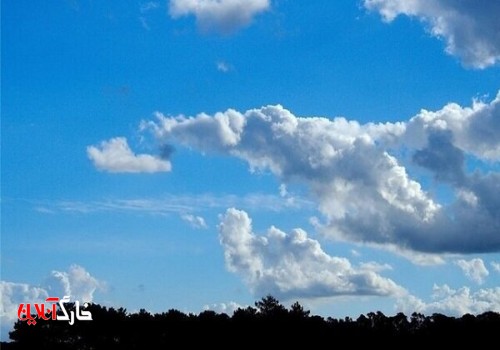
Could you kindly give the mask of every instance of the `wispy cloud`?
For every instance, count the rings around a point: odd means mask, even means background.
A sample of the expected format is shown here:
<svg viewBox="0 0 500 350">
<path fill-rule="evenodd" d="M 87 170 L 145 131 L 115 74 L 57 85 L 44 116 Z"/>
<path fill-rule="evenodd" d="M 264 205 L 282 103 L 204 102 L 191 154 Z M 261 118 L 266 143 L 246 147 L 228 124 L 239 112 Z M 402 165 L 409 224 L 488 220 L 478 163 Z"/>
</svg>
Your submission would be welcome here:
<svg viewBox="0 0 500 350">
<path fill-rule="evenodd" d="M 160 8 L 160 3 L 157 1 L 150 1 L 140 5 L 140 12 L 144 14 L 153 10 Z"/>
<path fill-rule="evenodd" d="M 207 229 L 208 227 L 203 217 L 190 214 L 185 214 L 180 217 L 185 221 L 193 228 L 198 229 Z"/>
<path fill-rule="evenodd" d="M 204 194 L 194 195 L 189 194 L 171 195 L 167 195 L 160 198 L 147 198 L 113 199 L 86 201 L 71 200 L 49 201 L 23 199 L 21 200 L 32 204 L 35 210 L 41 213 L 56 213 L 69 212 L 87 214 L 98 212 L 127 212 L 148 213 L 155 215 L 177 214 L 184 217 L 188 213 L 193 213 L 203 211 L 210 209 L 225 209 L 229 207 L 237 205 L 246 209 L 278 212 L 286 210 L 290 211 L 305 210 L 313 210 L 314 206 L 312 202 L 304 198 L 298 197 L 294 197 L 292 202 L 277 195 L 258 193 L 251 193 L 241 196 L 228 194 L 226 195 Z M 16 199 L 8 199 L 12 202 Z"/>
</svg>

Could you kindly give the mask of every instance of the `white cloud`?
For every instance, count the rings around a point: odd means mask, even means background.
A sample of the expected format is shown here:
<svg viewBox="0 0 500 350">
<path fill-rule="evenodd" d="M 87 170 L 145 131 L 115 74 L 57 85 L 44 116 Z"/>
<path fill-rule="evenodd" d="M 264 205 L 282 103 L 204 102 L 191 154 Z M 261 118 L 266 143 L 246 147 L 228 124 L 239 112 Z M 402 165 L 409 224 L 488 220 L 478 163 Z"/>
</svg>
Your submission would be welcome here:
<svg viewBox="0 0 500 350">
<path fill-rule="evenodd" d="M 348 259 L 330 256 L 322 250 L 319 242 L 308 237 L 306 232 L 300 229 L 295 229 L 288 234 L 274 227 L 269 228 L 265 236 L 257 236 L 252 229 L 251 220 L 246 212 L 228 208 L 219 225 L 220 238 L 224 251 L 227 268 L 232 272 L 240 274 L 255 294 L 260 295 L 272 294 L 278 297 L 290 298 L 295 297 L 319 297 L 349 295 L 375 295 L 384 296 L 405 294 L 405 290 L 390 279 L 381 276 L 376 272 L 387 267 L 372 263 L 358 267 L 352 266 Z"/>
<path fill-rule="evenodd" d="M 496 262 L 492 262 L 490 263 L 494 271 L 499 272 L 500 274 L 500 263 Z"/>
<path fill-rule="evenodd" d="M 201 30 L 206 31 L 213 31 L 226 34 L 231 33 L 250 24 L 255 16 L 269 9 L 270 5 L 270 0 L 170 0 L 169 11 L 172 18 L 178 18 L 184 16 L 192 15 L 196 17 L 197 23 Z"/>
<path fill-rule="evenodd" d="M 381 14 L 385 21 L 390 22 L 400 15 L 404 15 L 417 18 L 426 24 L 431 35 L 441 38 L 446 42 L 446 51 L 450 54 L 460 57 L 464 64 L 477 68 L 484 68 L 500 62 L 500 22 L 498 18 L 500 11 L 500 2 L 492 1 L 464 0 L 460 1 L 448 0 L 436 0 L 432 1 L 422 0 L 364 0 L 364 6 L 370 10 L 376 10 Z"/>
<path fill-rule="evenodd" d="M 203 217 L 190 214 L 184 214 L 180 217 L 192 227 L 196 229 L 204 229 L 208 228 L 208 226 L 205 221 Z"/>
<path fill-rule="evenodd" d="M 171 170 L 171 165 L 169 161 L 145 154 L 141 154 L 137 155 L 133 153 L 128 144 L 126 139 L 122 137 L 117 137 L 103 142 L 98 146 L 91 146 L 87 147 L 87 154 L 97 168 L 105 171 L 117 173 L 125 172 L 132 173 L 142 173 L 167 172 Z"/>
<path fill-rule="evenodd" d="M 408 314 L 415 312 L 426 314 L 440 313 L 457 316 L 461 316 L 468 313 L 473 314 L 478 314 L 489 311 L 500 312 L 500 287 L 471 291 L 469 287 L 464 287 L 457 289 L 452 289 L 446 284 L 441 286 L 435 285 L 433 289 L 432 301 L 427 303 L 420 299 L 412 295 L 408 295 L 398 300 L 396 308 Z"/>
<path fill-rule="evenodd" d="M 43 286 L 33 286 L 28 284 L 0 281 L 0 322 L 1 326 L 0 333 L 0 339 L 4 341 L 8 339 L 8 333 L 17 319 L 17 312 L 20 303 L 35 303 L 39 302 L 43 303 L 47 297 L 61 297 L 69 295 L 73 301 L 90 302 L 93 300 L 93 295 L 96 289 L 100 289 L 104 286 L 104 282 L 98 280 L 92 276 L 82 267 L 78 265 L 71 265 L 67 272 L 56 271 L 52 271 L 50 275 L 46 280 Z"/>
<path fill-rule="evenodd" d="M 483 260 L 479 258 L 475 258 L 470 260 L 466 260 L 462 259 L 455 261 L 455 264 L 460 267 L 464 274 L 471 280 L 481 285 L 489 274 L 489 272 L 485 266 Z"/>
<path fill-rule="evenodd" d="M 323 217 L 315 221 L 315 227 L 331 238 L 367 243 L 393 250 L 397 249 L 404 256 L 412 256 L 427 263 L 442 261 L 435 255 L 416 255 L 412 252 L 429 253 L 467 253 L 500 251 L 500 203 L 499 172 L 466 174 L 464 163 L 466 155 L 474 157 L 479 161 L 500 161 L 500 139 L 494 135 L 500 134 L 500 93 L 491 103 L 475 102 L 472 107 L 462 107 L 452 103 L 435 112 L 423 111 L 406 123 L 362 124 L 342 118 L 329 119 L 297 117 L 281 106 L 269 106 L 240 113 L 232 109 L 213 115 L 201 114 L 194 117 L 166 117 L 158 113 L 157 120 L 140 124 L 143 130 L 148 128 L 153 131 L 160 143 L 177 143 L 206 152 L 220 153 L 240 158 L 248 162 L 251 171 L 272 171 L 284 185 L 293 182 L 305 185 Z M 456 192 L 455 202 L 441 205 L 412 178 L 403 164 L 406 159 L 398 160 L 395 155 L 414 153 L 410 161 L 430 172 L 441 183 L 445 183 Z"/>
<path fill-rule="evenodd" d="M 205 310 L 210 310 L 214 311 L 218 313 L 224 313 L 228 315 L 232 315 L 236 310 L 240 308 L 243 309 L 248 307 L 237 303 L 233 301 L 231 301 L 227 303 L 218 303 L 214 304 L 206 305 L 202 308 Z"/>
</svg>

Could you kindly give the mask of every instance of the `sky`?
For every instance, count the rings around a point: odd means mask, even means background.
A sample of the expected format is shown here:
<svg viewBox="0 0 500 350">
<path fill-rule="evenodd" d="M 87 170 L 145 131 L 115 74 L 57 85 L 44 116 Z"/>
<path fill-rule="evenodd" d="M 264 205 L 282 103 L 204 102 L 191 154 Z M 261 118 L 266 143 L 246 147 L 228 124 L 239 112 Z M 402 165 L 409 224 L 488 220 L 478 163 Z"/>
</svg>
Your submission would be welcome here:
<svg viewBox="0 0 500 350">
<path fill-rule="evenodd" d="M 138 311 L 162 312 L 172 308 L 197 313 L 206 309 L 229 313 L 271 293 L 287 306 L 297 300 L 317 315 L 351 318 L 371 311 L 458 315 L 500 310 L 500 21 L 500 4 L 495 1 L 354 0 L 350 1 L 228 0 L 115 1 L 71 0 L 48 1 L 4 0 L 1 9 L 1 261 L 0 304 L 1 337 L 4 341 L 16 318 L 19 303 L 33 303 L 52 296 L 70 295 L 72 299 Z"/>
</svg>

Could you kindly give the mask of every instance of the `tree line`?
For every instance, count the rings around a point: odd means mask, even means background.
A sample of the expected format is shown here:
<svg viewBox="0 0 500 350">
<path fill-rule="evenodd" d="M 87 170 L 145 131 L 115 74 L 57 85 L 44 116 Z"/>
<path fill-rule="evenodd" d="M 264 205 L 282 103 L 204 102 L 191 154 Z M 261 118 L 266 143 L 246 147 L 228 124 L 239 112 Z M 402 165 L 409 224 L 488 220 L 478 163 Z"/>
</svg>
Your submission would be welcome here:
<svg viewBox="0 0 500 350">
<path fill-rule="evenodd" d="M 265 347 L 294 345 L 294 347 L 319 345 L 334 341 L 347 341 L 349 345 L 373 343 L 402 345 L 415 344 L 427 345 L 437 339 L 458 343 L 474 340 L 476 345 L 485 344 L 492 339 L 496 344 L 500 338 L 500 314 L 495 312 L 486 312 L 476 316 L 468 314 L 458 318 L 435 313 L 429 316 L 414 312 L 409 317 L 402 313 L 389 317 L 379 311 L 360 315 L 356 320 L 349 317 L 339 319 L 312 315 L 297 302 L 287 309 L 275 298 L 269 295 L 256 302 L 254 307 L 239 308 L 231 316 L 209 310 L 196 314 L 187 314 L 173 308 L 165 312 L 152 314 L 143 309 L 135 313 L 129 313 L 123 308 L 109 308 L 96 304 L 89 305 L 87 309 L 92 313 L 93 321 L 75 322 L 72 326 L 68 323 L 54 320 L 40 321 L 33 325 L 29 325 L 25 322 L 17 321 L 10 333 L 11 343 L 1 343 L 1 349 L 137 349 L 188 348 L 211 345 L 216 345 L 224 348 L 244 345 Z M 75 305 L 69 305 L 68 310 L 74 310 Z"/>
</svg>

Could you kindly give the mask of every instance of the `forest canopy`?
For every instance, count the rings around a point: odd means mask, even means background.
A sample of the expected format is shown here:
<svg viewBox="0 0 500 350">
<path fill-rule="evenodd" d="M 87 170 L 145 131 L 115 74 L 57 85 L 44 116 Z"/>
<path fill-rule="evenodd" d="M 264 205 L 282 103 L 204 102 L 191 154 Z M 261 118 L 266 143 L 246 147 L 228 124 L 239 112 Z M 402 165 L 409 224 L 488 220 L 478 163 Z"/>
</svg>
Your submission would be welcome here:
<svg viewBox="0 0 500 350">
<path fill-rule="evenodd" d="M 38 349 L 145 349 L 155 347 L 169 347 L 180 342 L 185 347 L 204 345 L 220 345 L 236 337 L 247 344 L 256 345 L 262 344 L 265 340 L 274 342 L 278 345 L 296 344 L 297 342 L 318 343 L 330 340 L 347 340 L 354 344 L 377 340 L 398 344 L 409 341 L 426 343 L 437 338 L 457 341 L 475 339 L 484 341 L 497 339 L 500 328 L 500 313 L 486 312 L 476 316 L 468 314 L 458 318 L 437 314 L 426 316 L 416 312 L 409 316 L 399 313 L 393 316 L 387 316 L 379 311 L 360 315 L 356 320 L 348 317 L 339 319 L 331 317 L 325 318 L 311 314 L 300 303 L 296 302 L 286 309 L 274 296 L 269 295 L 254 303 L 255 307 L 238 308 L 231 316 L 209 310 L 196 314 L 189 314 L 173 309 L 160 313 L 152 314 L 142 308 L 139 312 L 129 313 L 123 308 L 109 308 L 96 304 L 90 304 L 86 309 L 92 313 L 92 321 L 75 321 L 74 325 L 58 320 L 40 320 L 34 325 L 28 325 L 27 322 L 17 321 L 10 335 L 12 342 L 2 344 L 2 349 L 24 349 L 32 347 Z M 67 310 L 74 310 L 75 304 L 69 304 Z"/>
</svg>

